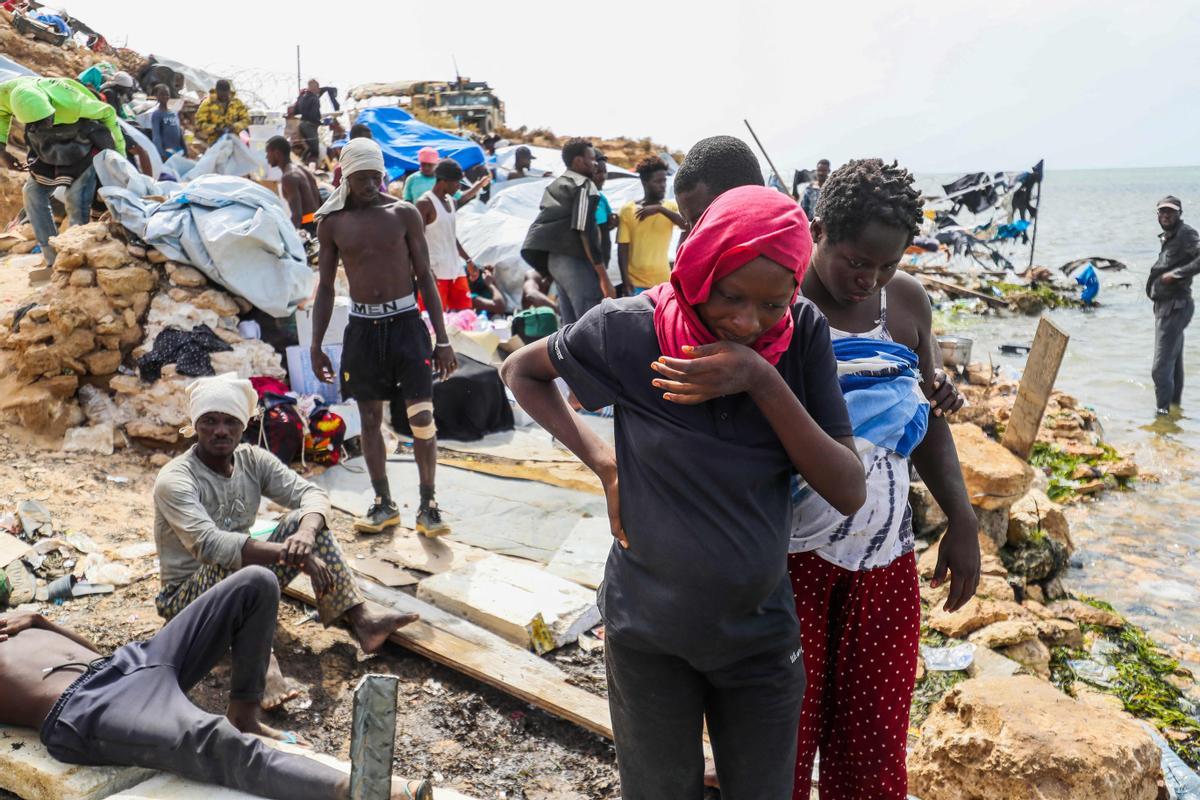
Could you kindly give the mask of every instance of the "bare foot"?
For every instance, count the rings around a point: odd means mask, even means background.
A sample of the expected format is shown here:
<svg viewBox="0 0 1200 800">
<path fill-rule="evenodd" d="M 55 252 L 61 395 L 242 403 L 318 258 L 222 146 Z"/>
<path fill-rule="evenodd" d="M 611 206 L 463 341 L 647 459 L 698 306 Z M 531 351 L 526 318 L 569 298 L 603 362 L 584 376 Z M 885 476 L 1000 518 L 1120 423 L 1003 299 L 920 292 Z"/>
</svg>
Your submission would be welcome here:
<svg viewBox="0 0 1200 800">
<path fill-rule="evenodd" d="M 261 722 L 259 715 L 258 703 L 243 701 L 229 701 L 226 717 L 240 732 L 265 738 L 308 746 L 308 742 L 304 741 L 294 734 L 289 734 L 270 727 Z"/>
<path fill-rule="evenodd" d="M 404 613 L 381 607 L 370 608 L 367 603 L 362 603 L 347 611 L 347 619 L 354 635 L 364 653 L 371 654 L 378 652 L 391 634 L 400 628 L 418 620 L 420 615 L 413 613 Z"/>
<path fill-rule="evenodd" d="M 278 709 L 288 702 L 297 698 L 301 692 L 290 683 L 288 679 L 284 677 L 276 657 L 272 651 L 266 677 L 265 693 L 261 702 L 261 709 L 268 711 Z"/>
</svg>

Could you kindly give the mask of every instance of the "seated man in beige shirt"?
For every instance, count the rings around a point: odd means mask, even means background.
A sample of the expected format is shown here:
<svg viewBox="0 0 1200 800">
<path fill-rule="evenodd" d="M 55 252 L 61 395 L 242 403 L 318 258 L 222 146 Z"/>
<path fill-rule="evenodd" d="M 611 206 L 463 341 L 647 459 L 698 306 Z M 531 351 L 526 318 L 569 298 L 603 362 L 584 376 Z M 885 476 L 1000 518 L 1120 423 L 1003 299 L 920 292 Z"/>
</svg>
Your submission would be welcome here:
<svg viewBox="0 0 1200 800">
<path fill-rule="evenodd" d="M 162 468 L 154 485 L 155 541 L 160 563 L 162 589 L 156 599 L 157 612 L 168 621 L 206 591 L 243 566 L 260 565 L 271 568 L 284 588 L 302 571 L 311 578 L 321 620 L 326 625 L 345 620 L 365 653 L 377 652 L 392 632 L 416 620 L 416 615 L 367 607 L 336 541 L 327 526 L 331 508 L 325 491 L 301 478 L 267 450 L 240 442 L 247 423 L 257 407 L 257 396 L 250 382 L 228 375 L 199 379 L 188 388 L 189 410 L 197 444 Z M 263 496 L 291 510 L 266 540 L 257 540 L 248 535 Z M 289 690 L 272 654 L 263 708 L 275 708 L 298 694 Z"/>
</svg>

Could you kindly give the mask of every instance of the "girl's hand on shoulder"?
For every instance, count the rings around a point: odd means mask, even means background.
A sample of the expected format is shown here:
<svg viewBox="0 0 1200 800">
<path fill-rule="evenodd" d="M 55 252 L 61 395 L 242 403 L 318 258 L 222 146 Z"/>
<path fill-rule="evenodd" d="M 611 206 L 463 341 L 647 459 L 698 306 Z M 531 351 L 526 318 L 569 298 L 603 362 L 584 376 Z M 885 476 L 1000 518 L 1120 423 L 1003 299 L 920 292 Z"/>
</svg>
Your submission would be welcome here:
<svg viewBox="0 0 1200 800">
<path fill-rule="evenodd" d="M 762 368 L 769 364 L 750 347 L 726 341 L 683 349 L 692 357 L 681 359 L 663 356 L 650 365 L 660 376 L 652 380 L 652 386 L 663 391 L 663 399 L 683 405 L 696 405 L 718 397 L 751 391 L 759 381 Z"/>
</svg>

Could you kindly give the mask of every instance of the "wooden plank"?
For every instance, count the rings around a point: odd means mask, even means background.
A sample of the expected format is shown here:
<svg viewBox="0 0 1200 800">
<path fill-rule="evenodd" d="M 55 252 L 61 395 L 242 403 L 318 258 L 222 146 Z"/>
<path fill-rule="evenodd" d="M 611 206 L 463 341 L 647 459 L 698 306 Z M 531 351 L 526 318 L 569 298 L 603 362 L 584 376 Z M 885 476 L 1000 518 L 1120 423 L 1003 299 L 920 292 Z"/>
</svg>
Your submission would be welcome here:
<svg viewBox="0 0 1200 800">
<path fill-rule="evenodd" d="M 400 587 L 413 585 L 418 583 L 418 578 L 385 557 L 381 557 L 377 554 L 355 558 L 354 568 L 359 572 L 372 578 L 382 585 L 393 587 Z"/>
<path fill-rule="evenodd" d="M 1041 317 L 1039 324 L 1020 384 L 1017 397 L 1001 443 L 1020 458 L 1027 460 L 1035 441 L 1069 341 L 1069 336 L 1046 317 Z"/>
<path fill-rule="evenodd" d="M 417 597 L 476 624 L 523 648 L 530 648 L 540 654 L 576 641 L 580 634 L 598 624 L 600 619 L 595 592 L 548 572 L 539 566 L 494 556 L 425 579 L 417 587 Z"/>
<path fill-rule="evenodd" d="M 22 557 L 32 549 L 30 545 L 22 541 L 16 537 L 6 532 L 0 531 L 0 570 L 17 559 Z"/>
<path fill-rule="evenodd" d="M 394 537 L 390 550 L 382 550 L 381 554 L 389 560 L 394 558 L 400 565 L 409 569 L 431 574 L 439 574 L 467 563 L 489 557 L 491 552 L 445 538 L 431 539 L 416 533 L 405 530 Z"/>
<path fill-rule="evenodd" d="M 547 462 L 534 460 L 518 461 L 442 451 L 439 455 L 438 464 L 445 465 L 499 477 L 539 482 L 552 486 L 586 492 L 597 495 L 603 495 L 603 489 L 594 472 L 584 465 L 576 461 Z"/>
<path fill-rule="evenodd" d="M 982 300 L 996 307 L 1004 308 L 1008 307 L 1008 302 L 1000 298 L 965 288 L 949 282 L 943 281 L 924 275 L 917 274 L 918 278 L 924 285 L 950 293 Z"/>
<path fill-rule="evenodd" d="M 488 631 L 401 591 L 383 587 L 369 580 L 358 579 L 359 586 L 368 600 L 404 612 L 414 612 L 420 615 L 420 620 L 404 627 L 391 636 L 390 640 L 416 653 L 496 688 L 545 711 L 607 738 L 612 739 L 613 734 L 607 701 L 570 684 L 565 674 L 554 665 Z M 286 589 L 287 594 L 310 605 L 316 605 L 311 584 L 303 574 Z"/>
</svg>

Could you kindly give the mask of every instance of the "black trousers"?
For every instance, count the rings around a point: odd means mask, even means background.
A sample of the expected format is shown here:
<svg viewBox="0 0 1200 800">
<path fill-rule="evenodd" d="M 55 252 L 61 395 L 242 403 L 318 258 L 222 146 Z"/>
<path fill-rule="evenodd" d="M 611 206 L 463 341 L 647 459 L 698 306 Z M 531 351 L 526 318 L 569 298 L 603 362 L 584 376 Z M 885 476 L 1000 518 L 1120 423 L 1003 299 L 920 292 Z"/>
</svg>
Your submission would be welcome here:
<svg viewBox="0 0 1200 800">
<path fill-rule="evenodd" d="M 231 699 L 257 702 L 263 695 L 280 594 L 278 578 L 265 567 L 249 566 L 237 571 L 200 596 L 150 640 L 126 645 L 70 686 L 43 723 L 41 737 L 52 757 L 68 763 L 152 768 L 278 800 L 333 800 L 342 774 L 306 757 L 279 752 L 255 737 L 240 732 L 223 716 L 208 714 L 190 702 L 186 694 L 228 651 L 232 651 Z"/>
<path fill-rule="evenodd" d="M 609 638 L 605 645 L 609 699 L 623 800 L 699 800 L 703 794 L 702 728 L 706 719 L 723 800 L 789 800 L 792 796 L 798 729 L 805 679 L 799 643 L 787 650 L 759 654 L 714 671 L 699 671 L 682 658 L 648 653 L 621 646 Z"/>
<path fill-rule="evenodd" d="M 301 121 L 298 126 L 299 132 L 305 144 L 305 148 L 302 158 L 305 163 L 314 163 L 318 161 L 320 156 L 319 141 L 319 124 L 306 121 Z"/>
<path fill-rule="evenodd" d="M 1184 347 L 1184 333 L 1194 314 L 1194 303 L 1191 297 L 1154 302 L 1155 322 L 1155 347 L 1152 371 L 1152 378 L 1155 385 L 1156 409 L 1163 411 L 1168 410 L 1169 405 L 1181 405 L 1184 381 L 1183 351 Z"/>
</svg>

